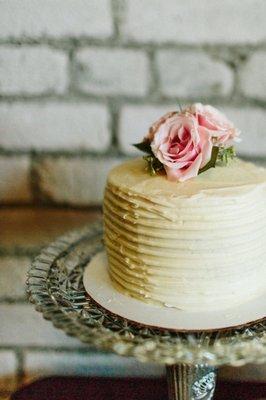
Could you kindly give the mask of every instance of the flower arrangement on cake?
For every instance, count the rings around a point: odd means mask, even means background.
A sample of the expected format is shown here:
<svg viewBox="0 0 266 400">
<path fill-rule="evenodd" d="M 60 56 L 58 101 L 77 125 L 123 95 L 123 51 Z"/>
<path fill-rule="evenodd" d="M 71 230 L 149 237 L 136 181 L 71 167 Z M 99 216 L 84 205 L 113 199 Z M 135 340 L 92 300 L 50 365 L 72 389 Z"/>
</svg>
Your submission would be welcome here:
<svg viewBox="0 0 266 400">
<path fill-rule="evenodd" d="M 196 103 L 188 107 L 179 111 L 168 112 L 152 125 L 141 143 L 133 145 L 148 154 L 144 158 L 147 162 L 149 171 L 152 175 L 160 172 L 165 171 L 170 181 L 185 181 L 215 166 L 218 161 L 227 164 L 228 160 L 235 157 L 235 152 L 233 143 L 239 141 L 240 132 L 227 117 L 215 108 L 209 105 L 204 105 L 200 103 Z"/>
</svg>

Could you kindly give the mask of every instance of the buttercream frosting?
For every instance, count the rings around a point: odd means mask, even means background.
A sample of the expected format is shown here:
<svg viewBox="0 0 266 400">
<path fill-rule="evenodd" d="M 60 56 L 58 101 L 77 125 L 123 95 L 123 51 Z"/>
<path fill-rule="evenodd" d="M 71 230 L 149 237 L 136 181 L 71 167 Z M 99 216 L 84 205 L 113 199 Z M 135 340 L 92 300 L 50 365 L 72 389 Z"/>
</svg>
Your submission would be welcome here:
<svg viewBox="0 0 266 400">
<path fill-rule="evenodd" d="M 167 181 L 165 174 L 152 177 L 147 173 L 145 161 L 139 158 L 121 164 L 110 171 L 107 182 L 104 201 L 104 238 L 107 250 L 109 274 L 115 287 L 125 294 L 143 301 L 169 307 L 175 307 L 183 310 L 218 309 L 226 308 L 247 301 L 265 291 L 266 277 L 266 170 L 238 159 L 232 160 L 227 166 L 219 165 L 184 183 Z"/>
</svg>

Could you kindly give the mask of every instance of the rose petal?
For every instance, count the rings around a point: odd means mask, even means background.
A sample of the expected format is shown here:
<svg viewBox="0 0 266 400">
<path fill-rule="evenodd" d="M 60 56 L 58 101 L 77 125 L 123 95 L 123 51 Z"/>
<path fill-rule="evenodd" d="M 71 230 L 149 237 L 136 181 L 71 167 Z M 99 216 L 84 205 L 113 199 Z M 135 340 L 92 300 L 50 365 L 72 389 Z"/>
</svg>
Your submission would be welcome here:
<svg viewBox="0 0 266 400">
<path fill-rule="evenodd" d="M 202 159 L 201 168 L 203 167 L 210 161 L 212 152 L 213 146 L 212 138 L 208 135 L 208 132 L 206 132 L 206 129 L 201 127 L 200 129 L 201 145 Z"/>
<path fill-rule="evenodd" d="M 189 167 L 187 168 L 178 169 L 165 166 L 165 169 L 167 174 L 167 178 L 171 181 L 175 182 L 179 181 L 182 182 L 198 175 L 198 173 L 202 159 L 202 155 L 200 153 L 195 160 L 193 161 L 195 162 L 190 163 Z"/>
<path fill-rule="evenodd" d="M 205 128 L 212 137 L 217 138 L 216 145 L 223 145 L 227 146 L 231 145 L 234 141 L 238 141 L 238 137 L 240 132 L 235 128 L 233 124 L 225 115 L 215 108 L 209 105 L 204 105 L 200 103 L 195 103 L 185 110 L 185 111 L 192 113 L 197 119 L 200 126 Z"/>
<path fill-rule="evenodd" d="M 202 154 L 199 154 L 192 164 L 191 163 L 190 167 L 185 170 L 179 178 L 179 182 L 183 182 L 189 179 L 197 176 L 202 162 Z"/>
</svg>

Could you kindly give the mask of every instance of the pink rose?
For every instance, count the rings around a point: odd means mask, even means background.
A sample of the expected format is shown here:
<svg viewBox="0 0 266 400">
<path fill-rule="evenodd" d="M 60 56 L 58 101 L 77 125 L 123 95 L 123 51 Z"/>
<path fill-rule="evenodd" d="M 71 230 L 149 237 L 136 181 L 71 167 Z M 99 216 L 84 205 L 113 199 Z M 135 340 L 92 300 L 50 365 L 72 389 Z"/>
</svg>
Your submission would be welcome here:
<svg viewBox="0 0 266 400">
<path fill-rule="evenodd" d="M 200 169 L 206 165 L 210 159 L 213 146 L 212 136 L 207 129 L 204 129 L 199 126 L 197 118 L 189 112 L 185 113 L 174 113 L 159 124 L 155 132 L 153 132 L 153 139 L 151 143 L 151 148 L 155 156 L 163 164 L 167 174 L 168 179 L 172 181 L 184 181 L 198 175 Z"/>
<path fill-rule="evenodd" d="M 205 128 L 211 135 L 214 139 L 214 145 L 221 145 L 226 147 L 231 146 L 234 141 L 240 141 L 239 137 L 240 131 L 236 129 L 231 121 L 227 119 L 227 117 L 215 108 L 209 105 L 204 105 L 200 103 L 195 103 L 184 111 L 191 112 L 197 118 L 199 126 Z"/>
<path fill-rule="evenodd" d="M 144 141 L 148 141 L 150 142 L 153 140 L 155 132 L 158 130 L 159 126 L 163 123 L 170 117 L 178 113 L 175 111 L 171 112 L 169 112 L 165 114 L 150 127 L 148 132 L 147 133 L 144 137 Z"/>
</svg>

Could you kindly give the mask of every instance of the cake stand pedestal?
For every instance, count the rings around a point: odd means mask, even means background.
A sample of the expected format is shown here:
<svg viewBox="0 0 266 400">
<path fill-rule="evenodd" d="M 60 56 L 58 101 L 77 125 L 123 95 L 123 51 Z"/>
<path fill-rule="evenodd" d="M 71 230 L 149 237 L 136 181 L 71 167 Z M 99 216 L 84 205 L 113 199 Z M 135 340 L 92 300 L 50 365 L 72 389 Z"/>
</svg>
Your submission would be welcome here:
<svg viewBox="0 0 266 400">
<path fill-rule="evenodd" d="M 186 400 L 190 399 L 197 400 L 201 399 L 206 400 L 212 399 L 215 390 L 216 378 L 216 368 L 211 366 L 198 364 L 194 365 L 184 364 L 180 363 L 166 366 L 166 372 L 168 388 L 168 396 L 169 400 Z"/>
<path fill-rule="evenodd" d="M 188 400 L 208 400 L 212 398 L 215 390 L 216 370 L 219 366 L 226 365 L 240 366 L 250 362 L 257 363 L 266 362 L 266 320 L 236 329 L 207 332 L 175 332 L 167 330 L 148 327 L 144 325 L 133 323 L 108 311 L 97 304 L 87 295 L 83 285 L 83 270 L 93 256 L 103 249 L 102 238 L 102 223 L 95 223 L 83 230 L 72 232 L 61 238 L 42 251 L 34 261 L 28 275 L 28 292 L 30 301 L 35 304 L 36 310 L 42 312 L 44 317 L 52 322 L 54 326 L 65 331 L 68 335 L 75 336 L 83 342 L 89 344 L 106 351 L 111 351 L 123 356 L 132 356 L 143 362 L 154 362 L 166 365 L 167 379 L 169 391 L 169 399 Z"/>
</svg>

